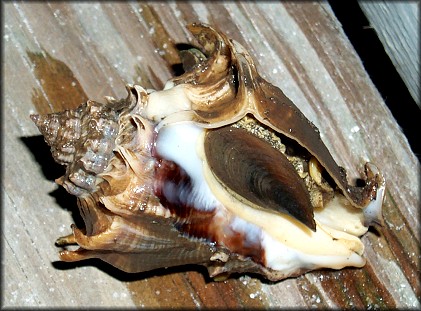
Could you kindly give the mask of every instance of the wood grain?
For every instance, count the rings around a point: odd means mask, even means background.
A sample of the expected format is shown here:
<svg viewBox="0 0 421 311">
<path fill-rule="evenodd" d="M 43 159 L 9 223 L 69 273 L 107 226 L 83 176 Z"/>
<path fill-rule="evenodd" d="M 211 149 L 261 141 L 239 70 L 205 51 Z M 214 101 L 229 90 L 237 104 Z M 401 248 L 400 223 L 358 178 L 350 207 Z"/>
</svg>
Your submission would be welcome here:
<svg viewBox="0 0 421 311">
<path fill-rule="evenodd" d="M 295 2 L 197 2 L 114 2 L 110 3 L 72 2 L 8 2 L 2 4 L 4 11 L 4 47 L 3 150 L 4 168 L 2 193 L 4 222 L 3 235 L 4 275 L 2 307 L 105 307 L 222 308 L 316 307 L 321 308 L 419 308 L 421 292 L 420 282 L 419 163 L 411 150 L 405 137 L 373 85 L 327 3 Z M 347 168 L 351 178 L 358 177 L 364 162 L 371 161 L 381 169 L 387 181 L 386 202 L 384 208 L 385 226 L 373 229 L 363 239 L 367 264 L 363 269 L 322 270 L 272 284 L 253 276 L 240 276 L 221 282 L 212 282 L 205 271 L 197 267 L 186 267 L 129 275 L 94 260 L 77 265 L 57 262 L 58 258 L 54 242 L 57 237 L 70 232 L 70 223 L 79 221 L 75 199 L 52 182 L 65 171 L 54 163 L 45 144 L 29 118 L 30 113 L 57 111 L 74 107 L 88 99 L 102 101 L 103 96 L 125 97 L 125 83 L 136 83 L 148 88 L 161 88 L 166 80 L 172 76 L 179 61 L 176 44 L 194 42 L 184 25 L 196 21 L 208 23 L 222 30 L 249 50 L 262 76 L 282 89 L 319 129 L 326 144 L 339 164 Z"/>
<path fill-rule="evenodd" d="M 419 17 L 420 3 L 413 1 L 402 2 L 384 1 L 377 1 L 373 2 L 361 1 L 358 3 L 377 34 L 391 60 L 399 74 L 405 83 L 411 95 L 421 109 L 421 87 L 419 82 L 420 70 L 420 24 Z"/>
</svg>

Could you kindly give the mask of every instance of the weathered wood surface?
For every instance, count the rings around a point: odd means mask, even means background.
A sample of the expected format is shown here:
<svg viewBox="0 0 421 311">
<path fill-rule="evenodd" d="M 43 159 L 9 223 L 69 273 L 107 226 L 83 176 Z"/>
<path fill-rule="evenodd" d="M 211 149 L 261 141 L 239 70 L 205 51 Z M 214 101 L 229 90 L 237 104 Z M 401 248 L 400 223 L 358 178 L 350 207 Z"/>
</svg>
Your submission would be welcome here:
<svg viewBox="0 0 421 311">
<path fill-rule="evenodd" d="M 419 308 L 421 292 L 419 280 L 420 265 L 419 182 L 419 164 L 401 131 L 374 87 L 329 7 L 326 3 L 260 2 L 150 2 L 116 2 L 103 4 L 71 2 L 23 2 L 3 4 L 4 29 L 3 168 L 3 270 L 2 305 L 12 307 L 32 306 L 173 307 L 325 307 L 380 308 L 407 307 Z M 191 42 L 192 37 L 186 30 L 185 25 L 195 21 L 205 22 L 219 28 L 245 46 L 254 58 L 262 75 L 285 92 L 319 128 L 323 138 L 338 162 L 349 170 L 350 177 L 357 177 L 367 159 L 377 164 L 387 179 L 386 203 L 384 207 L 385 226 L 371 231 L 363 238 L 366 248 L 367 265 L 363 269 L 324 270 L 272 284 L 247 275 L 217 283 L 209 281 L 206 271 L 192 267 L 128 275 L 94 261 L 79 265 L 58 264 L 57 248 L 53 244 L 57 237 L 70 232 L 69 224 L 79 221 L 75 200 L 52 182 L 64 172 L 54 164 L 47 147 L 29 118 L 29 113 L 43 113 L 75 107 L 89 98 L 99 101 L 106 95 L 125 97 L 124 83 L 137 83 L 146 87 L 161 88 L 164 82 L 173 75 L 172 66 L 179 62 L 174 44 Z"/>
<path fill-rule="evenodd" d="M 375 30 L 386 51 L 411 94 L 416 103 L 421 109 L 421 87 L 419 82 L 420 72 L 420 23 L 419 19 L 420 9 L 420 1 L 359 1 L 360 6 L 370 23 Z"/>
</svg>

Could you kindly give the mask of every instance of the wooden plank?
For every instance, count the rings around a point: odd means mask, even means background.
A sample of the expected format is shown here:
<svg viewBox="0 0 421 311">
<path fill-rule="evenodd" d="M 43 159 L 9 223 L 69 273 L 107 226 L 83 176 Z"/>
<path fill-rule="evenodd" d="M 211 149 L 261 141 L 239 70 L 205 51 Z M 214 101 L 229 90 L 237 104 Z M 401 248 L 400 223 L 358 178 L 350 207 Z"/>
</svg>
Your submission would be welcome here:
<svg viewBox="0 0 421 311">
<path fill-rule="evenodd" d="M 4 217 L 4 280 L 2 305 L 10 307 L 34 306 L 121 307 L 286 307 L 351 307 L 368 308 L 419 307 L 421 292 L 419 281 L 420 238 L 419 234 L 419 163 L 409 147 L 406 139 L 367 75 L 327 3 L 293 2 L 198 2 L 114 2 L 110 3 L 56 2 L 34 2 L 4 3 L 4 96 L 3 105 L 4 127 L 4 180 L 2 190 Z M 384 207 L 385 226 L 369 232 L 363 239 L 366 249 L 367 264 L 363 269 L 322 270 L 272 284 L 250 276 L 243 276 L 216 283 L 209 279 L 205 270 L 195 267 L 186 267 L 127 275 L 95 260 L 75 265 L 57 263 L 57 250 L 53 244 L 56 237 L 70 232 L 69 223 L 80 222 L 74 200 L 52 182 L 63 173 L 63 169 L 54 164 L 42 139 L 29 118 L 30 113 L 56 111 L 77 106 L 88 98 L 99 101 L 106 95 L 125 97 L 124 83 L 134 83 L 159 89 L 172 74 L 172 66 L 179 61 L 174 44 L 189 43 L 192 38 L 184 26 L 195 21 L 206 22 L 222 30 L 249 50 L 263 76 L 282 89 L 319 128 L 323 138 L 338 162 L 349 170 L 350 177 L 357 177 L 367 159 L 382 169 L 387 181 L 387 200 Z"/>
<path fill-rule="evenodd" d="M 420 3 L 416 1 L 397 2 L 393 1 L 358 1 L 361 8 L 372 26 L 376 32 L 386 51 L 417 104 L 421 109 L 421 101 L 420 97 L 421 91 L 419 80 L 420 74 L 420 44 L 419 31 L 420 27 L 419 16 Z"/>
</svg>

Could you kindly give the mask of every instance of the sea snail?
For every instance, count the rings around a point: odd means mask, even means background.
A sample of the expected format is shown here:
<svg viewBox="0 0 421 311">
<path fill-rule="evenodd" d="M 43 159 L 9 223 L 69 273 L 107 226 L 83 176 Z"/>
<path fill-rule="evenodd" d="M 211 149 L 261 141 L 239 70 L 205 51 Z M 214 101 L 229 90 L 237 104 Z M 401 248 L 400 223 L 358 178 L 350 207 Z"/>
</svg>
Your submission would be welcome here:
<svg viewBox="0 0 421 311">
<path fill-rule="evenodd" d="M 127 85 L 128 98 L 117 100 L 108 96 L 104 104 L 89 100 L 77 109 L 44 115 L 31 116 L 50 147 L 55 161 L 66 166 L 65 175 L 55 181 L 77 197 L 77 203 L 85 224 L 83 230 L 72 225 L 73 234 L 58 239 L 56 243 L 63 248 L 59 257 L 64 261 L 77 261 L 89 258 L 98 258 L 126 272 L 139 272 L 165 267 L 193 264 L 206 266 L 211 277 L 236 273 L 256 273 L 275 281 L 321 268 L 340 269 L 347 266 L 361 267 L 366 263 L 363 254 L 364 246 L 360 239 L 372 222 L 382 222 L 381 211 L 386 181 L 374 164 L 366 163 L 363 187 L 350 185 L 344 169 L 337 165 L 320 137 L 318 130 L 278 88 L 265 81 L 258 73 L 250 55 L 240 44 L 207 25 L 193 24 L 187 26 L 203 48 L 203 53 L 197 49 L 185 50 L 181 55 L 186 72 L 166 82 L 164 89 L 159 91 L 147 90 L 138 85 Z M 80 247 L 72 251 L 64 246 L 76 244 Z"/>
</svg>

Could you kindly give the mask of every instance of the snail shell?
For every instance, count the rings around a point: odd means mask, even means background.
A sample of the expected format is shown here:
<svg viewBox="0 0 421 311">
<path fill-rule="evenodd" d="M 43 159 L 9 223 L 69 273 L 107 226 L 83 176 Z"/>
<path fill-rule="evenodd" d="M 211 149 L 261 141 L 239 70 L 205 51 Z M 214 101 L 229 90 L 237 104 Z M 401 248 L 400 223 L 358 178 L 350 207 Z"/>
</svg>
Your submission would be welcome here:
<svg viewBox="0 0 421 311">
<path fill-rule="evenodd" d="M 108 97 L 105 104 L 89 101 L 77 109 L 46 115 L 31 115 L 33 120 L 51 147 L 52 155 L 57 162 L 66 166 L 66 174 L 56 181 L 78 198 L 78 206 L 86 226 L 82 230 L 72 225 L 73 233 L 57 240 L 58 246 L 76 244 L 80 247 L 73 251 L 65 249 L 59 253 L 63 261 L 76 261 L 91 258 L 99 258 L 124 271 L 137 272 L 178 265 L 195 264 L 206 266 L 211 276 L 235 273 L 259 273 L 271 280 L 278 280 L 320 268 L 340 269 L 346 266 L 364 266 L 363 245 L 359 238 L 372 222 L 381 222 L 381 209 L 385 187 L 384 178 L 373 164 L 367 163 L 363 187 L 349 185 L 344 169 L 338 166 L 320 138 L 319 131 L 278 88 L 265 81 L 257 72 L 251 57 L 240 44 L 207 25 L 192 24 L 189 29 L 203 47 L 203 52 L 195 49 L 182 52 L 185 73 L 168 81 L 162 91 L 148 91 L 137 85 L 127 85 L 128 98 L 117 100 Z"/>
</svg>

